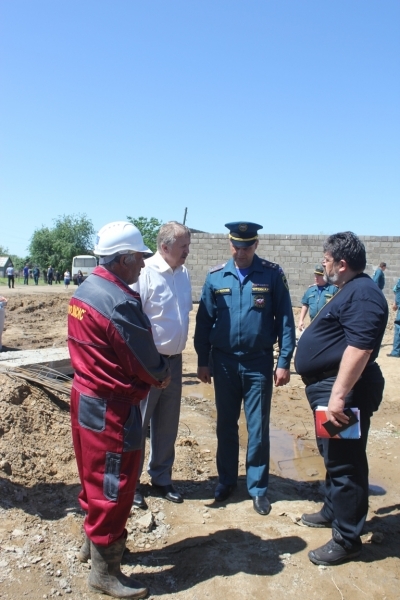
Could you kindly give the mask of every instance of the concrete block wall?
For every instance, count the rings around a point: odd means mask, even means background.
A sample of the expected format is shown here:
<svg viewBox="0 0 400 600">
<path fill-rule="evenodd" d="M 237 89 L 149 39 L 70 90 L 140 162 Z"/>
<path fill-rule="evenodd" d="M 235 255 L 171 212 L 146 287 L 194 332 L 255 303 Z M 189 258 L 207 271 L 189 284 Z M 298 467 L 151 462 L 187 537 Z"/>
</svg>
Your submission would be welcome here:
<svg viewBox="0 0 400 600">
<path fill-rule="evenodd" d="M 286 275 L 289 285 L 293 306 L 301 306 L 301 298 L 308 286 L 314 282 L 313 272 L 315 265 L 321 262 L 323 254 L 322 247 L 327 235 L 296 235 L 264 234 L 259 236 L 259 243 L 257 254 L 261 257 L 280 264 Z M 208 271 L 212 267 L 225 262 L 230 258 L 228 239 L 226 234 L 193 233 L 191 237 L 190 254 L 186 262 L 191 277 L 193 289 L 193 302 L 199 301 L 203 284 Z M 359 236 L 367 248 L 367 264 L 366 273 L 371 276 L 381 261 L 387 262 L 387 269 L 385 273 L 386 281 L 384 292 L 390 303 L 394 297 L 392 288 L 400 277 L 400 237 Z"/>
</svg>

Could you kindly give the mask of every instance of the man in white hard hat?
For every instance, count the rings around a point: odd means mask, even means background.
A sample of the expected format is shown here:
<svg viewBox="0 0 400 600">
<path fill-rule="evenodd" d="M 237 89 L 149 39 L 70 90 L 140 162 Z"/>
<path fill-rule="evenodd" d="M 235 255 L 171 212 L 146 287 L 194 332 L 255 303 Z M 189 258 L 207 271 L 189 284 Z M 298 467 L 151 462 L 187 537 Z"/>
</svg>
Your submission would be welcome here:
<svg viewBox="0 0 400 600">
<path fill-rule="evenodd" d="M 128 287 L 136 281 L 144 264 L 143 255 L 150 251 L 144 244 L 140 231 L 131 223 L 119 221 L 104 226 L 98 233 L 94 253 L 100 257 L 98 266 L 76 291 L 70 302 L 68 321 L 68 345 L 75 374 L 71 397 L 71 416 L 73 443 L 82 487 L 78 500 L 86 515 L 84 525 L 86 538 L 79 555 L 80 561 L 87 561 L 90 555 L 92 563 L 88 582 L 90 589 L 119 598 L 144 598 L 148 590 L 138 582 L 124 575 L 119 569 L 127 535 L 125 527 L 131 508 L 140 464 L 142 425 L 139 404 L 152 387 L 165 388 L 170 380 L 168 361 L 159 354 L 154 344 L 149 321 L 142 309 L 139 295 Z"/>
<path fill-rule="evenodd" d="M 157 252 L 145 261 L 145 268 L 142 270 L 138 282 L 131 287 L 140 293 L 143 309 L 150 321 L 156 346 L 159 352 L 169 360 L 171 371 L 171 383 L 164 389 L 152 387 L 146 399 L 141 402 L 143 426 L 142 459 L 139 478 L 142 470 L 147 429 L 150 422 L 150 455 L 148 469 L 152 485 L 169 501 L 179 503 L 183 501 L 182 495 L 172 484 L 172 469 L 175 456 L 175 443 L 178 431 L 182 388 L 182 353 L 187 342 L 189 323 L 189 313 L 192 309 L 191 285 L 189 275 L 184 263 L 189 253 L 190 239 L 190 231 L 186 226 L 174 221 L 162 224 L 157 237 Z M 141 508 L 148 508 L 141 489 L 137 487 L 134 499 L 134 506 Z"/>
</svg>

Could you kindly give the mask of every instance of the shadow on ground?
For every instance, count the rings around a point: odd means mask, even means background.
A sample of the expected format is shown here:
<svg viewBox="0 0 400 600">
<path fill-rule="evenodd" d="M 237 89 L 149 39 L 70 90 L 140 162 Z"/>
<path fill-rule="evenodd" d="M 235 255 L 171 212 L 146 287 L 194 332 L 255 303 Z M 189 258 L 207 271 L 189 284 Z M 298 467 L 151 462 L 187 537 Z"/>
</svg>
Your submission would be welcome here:
<svg viewBox="0 0 400 600">
<path fill-rule="evenodd" d="M 297 536 L 289 536 L 266 540 L 252 533 L 237 529 L 220 530 L 208 535 L 193 537 L 181 541 L 156 551 L 126 554 L 123 561 L 128 564 L 137 564 L 138 560 L 147 567 L 157 567 L 163 569 L 157 573 L 146 573 L 146 585 L 150 586 L 152 594 L 159 595 L 170 593 L 177 593 L 212 578 L 230 576 L 240 573 L 262 576 L 272 576 L 284 570 L 286 560 L 306 547 L 306 542 Z"/>
</svg>

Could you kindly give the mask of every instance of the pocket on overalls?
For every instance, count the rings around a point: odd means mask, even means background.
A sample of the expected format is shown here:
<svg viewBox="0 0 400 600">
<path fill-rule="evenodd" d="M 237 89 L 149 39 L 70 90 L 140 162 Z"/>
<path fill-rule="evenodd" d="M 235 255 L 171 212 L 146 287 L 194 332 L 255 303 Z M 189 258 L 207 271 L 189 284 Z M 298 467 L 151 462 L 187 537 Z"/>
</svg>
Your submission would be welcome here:
<svg viewBox="0 0 400 600">
<path fill-rule="evenodd" d="M 103 399 L 87 396 L 80 393 L 78 415 L 78 421 L 81 427 L 96 432 L 101 432 L 105 430 L 107 401 Z"/>
<path fill-rule="evenodd" d="M 108 500 L 116 502 L 118 499 L 119 486 L 120 482 L 120 478 L 121 460 L 122 456 L 120 453 L 106 452 L 106 457 L 104 477 L 103 484 L 103 491 L 104 495 Z"/>
<path fill-rule="evenodd" d="M 123 452 L 129 452 L 141 449 L 142 437 L 142 420 L 141 413 L 139 405 L 133 405 L 131 407 L 129 416 L 124 426 Z"/>
</svg>

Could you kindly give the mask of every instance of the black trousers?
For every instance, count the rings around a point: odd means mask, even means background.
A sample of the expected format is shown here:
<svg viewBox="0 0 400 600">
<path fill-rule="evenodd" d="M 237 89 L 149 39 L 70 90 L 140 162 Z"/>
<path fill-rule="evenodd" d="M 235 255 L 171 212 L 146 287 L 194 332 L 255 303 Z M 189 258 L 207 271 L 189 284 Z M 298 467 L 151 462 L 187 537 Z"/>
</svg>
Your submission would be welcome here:
<svg viewBox="0 0 400 600">
<path fill-rule="evenodd" d="M 373 362 L 364 372 L 360 379 L 346 398 L 346 406 L 360 408 L 360 416 L 361 438 L 356 440 L 317 438 L 317 444 L 320 452 L 323 457 L 326 470 L 324 505 L 321 512 L 324 518 L 332 522 L 332 527 L 338 531 L 342 537 L 344 546 L 348 547 L 361 546 L 361 534 L 366 518 L 368 510 L 368 464 L 366 450 L 370 420 L 373 412 L 378 409 L 383 395 L 384 379 L 378 365 Z M 327 406 L 336 377 L 332 377 L 306 387 L 306 395 L 313 411 L 318 406 Z"/>
</svg>

